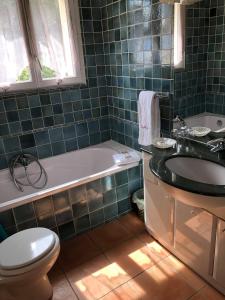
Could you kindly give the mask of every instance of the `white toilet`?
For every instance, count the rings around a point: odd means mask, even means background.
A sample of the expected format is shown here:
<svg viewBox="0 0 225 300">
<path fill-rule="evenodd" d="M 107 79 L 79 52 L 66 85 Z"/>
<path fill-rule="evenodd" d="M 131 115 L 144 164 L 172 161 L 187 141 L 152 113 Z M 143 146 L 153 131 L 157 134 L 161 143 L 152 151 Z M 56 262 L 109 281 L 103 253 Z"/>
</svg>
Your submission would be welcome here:
<svg viewBox="0 0 225 300">
<path fill-rule="evenodd" d="M 58 236 L 52 231 L 48 229 L 39 227 L 41 228 L 33 228 L 21 231 L 9 237 L 0 244 L 0 299 L 9 300 L 47 300 L 51 299 L 53 291 L 50 283 L 47 274 L 54 264 L 60 252 L 60 244 Z"/>
</svg>

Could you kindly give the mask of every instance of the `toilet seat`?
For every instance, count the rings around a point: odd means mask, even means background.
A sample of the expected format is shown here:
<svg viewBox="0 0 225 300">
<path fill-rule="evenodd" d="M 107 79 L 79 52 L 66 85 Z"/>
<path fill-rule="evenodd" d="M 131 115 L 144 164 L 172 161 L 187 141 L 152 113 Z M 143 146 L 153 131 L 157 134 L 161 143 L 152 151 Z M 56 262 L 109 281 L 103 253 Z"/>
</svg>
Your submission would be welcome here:
<svg viewBox="0 0 225 300">
<path fill-rule="evenodd" d="M 49 256 L 58 249 L 59 245 L 59 241 L 57 235 L 49 229 L 38 227 L 40 228 L 33 228 L 22 231 L 15 234 L 8 238 L 0 244 L 0 274 L 4 276 L 12 276 L 28 272 L 37 267 L 42 261 L 47 260 Z"/>
</svg>

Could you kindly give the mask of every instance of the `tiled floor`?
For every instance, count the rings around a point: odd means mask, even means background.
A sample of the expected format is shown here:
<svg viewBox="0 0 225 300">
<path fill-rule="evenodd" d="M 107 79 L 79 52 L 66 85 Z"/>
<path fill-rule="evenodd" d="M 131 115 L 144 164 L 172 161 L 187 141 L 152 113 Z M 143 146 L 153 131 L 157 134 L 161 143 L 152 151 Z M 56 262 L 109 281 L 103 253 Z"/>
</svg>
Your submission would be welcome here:
<svg viewBox="0 0 225 300">
<path fill-rule="evenodd" d="M 110 223 L 106 224 L 80 236 L 62 243 L 61 252 L 60 256 L 55 266 L 49 275 L 51 281 L 54 289 L 54 293 L 53 300 L 75 300 L 79 299 L 86 300 L 90 299 L 119 300 L 132 300 L 136 299 L 159 300 L 224 300 L 225 298 L 208 285 L 194 273 L 174 257 L 159 244 L 154 240 L 145 231 L 144 224 L 133 214 L 131 213 Z"/>
</svg>

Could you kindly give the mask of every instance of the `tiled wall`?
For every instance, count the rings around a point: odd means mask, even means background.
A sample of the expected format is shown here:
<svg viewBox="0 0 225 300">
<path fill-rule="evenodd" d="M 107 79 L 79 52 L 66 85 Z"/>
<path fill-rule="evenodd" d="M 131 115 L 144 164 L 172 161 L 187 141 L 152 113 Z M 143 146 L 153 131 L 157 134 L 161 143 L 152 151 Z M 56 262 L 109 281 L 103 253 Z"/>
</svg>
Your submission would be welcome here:
<svg viewBox="0 0 225 300">
<path fill-rule="evenodd" d="M 84 46 L 85 61 L 87 80 L 87 85 L 82 87 L 73 87 L 62 90 L 58 89 L 52 90 L 34 91 L 31 93 L 8 95 L 7 97 L 3 95 L 0 96 L 0 169 L 6 167 L 10 157 L 20 151 L 25 151 L 30 152 L 36 155 L 40 158 L 46 157 L 85 147 L 110 139 L 110 135 L 108 119 L 108 110 L 107 93 L 105 75 L 105 64 L 103 46 L 101 14 L 100 6 L 102 5 L 102 1 L 98 0 L 80 0 L 81 28 Z"/>
<path fill-rule="evenodd" d="M 153 90 L 162 93 L 173 93 L 173 70 L 172 66 L 173 30 L 173 6 L 165 4 L 160 4 L 160 1 L 140 0 L 107 0 L 106 5 L 102 7 L 102 18 L 104 47 L 105 51 L 106 73 L 110 121 L 113 139 L 132 147 L 138 148 L 137 101 L 140 90 Z M 170 124 L 172 108 L 172 98 L 165 97 L 161 101 L 162 131 L 168 133 L 170 130 Z"/>
<path fill-rule="evenodd" d="M 7 167 L 9 159 L 15 154 L 21 151 L 31 152 L 40 158 L 46 157 L 85 147 L 107 140 L 111 138 L 129 146 L 138 149 L 137 101 L 140 90 L 154 90 L 163 94 L 170 93 L 170 97 L 165 97 L 160 100 L 162 121 L 162 133 L 168 133 L 171 128 L 173 81 L 172 54 L 173 34 L 173 6 L 159 3 L 159 1 L 141 0 L 80 0 L 81 27 L 83 40 L 87 81 L 87 86 L 69 88 L 62 90 L 58 89 L 38 91 L 30 93 L 2 96 L 0 100 L 0 169 Z"/>
<path fill-rule="evenodd" d="M 175 71 L 174 92 L 174 115 L 180 115 L 184 117 L 197 114 L 205 111 L 205 93 L 207 77 L 207 62 L 208 40 L 209 7 L 208 2 L 204 0 L 196 4 L 190 6 L 186 6 L 186 33 L 185 46 L 185 69 Z"/>
<path fill-rule="evenodd" d="M 197 4 L 187 7 L 186 36 L 186 66 L 185 70 L 175 72 L 174 109 L 174 115 L 179 114 L 183 116 L 188 116 L 197 114 L 205 111 L 225 115 L 225 27 L 225 4 L 223 0 L 204 0 Z"/>
<path fill-rule="evenodd" d="M 4 212 L 0 213 L 0 224 L 2 224 L 9 235 L 18 231 L 32 227 L 40 226 L 49 228 L 57 232 L 62 239 L 75 235 L 95 227 L 131 210 L 130 195 L 142 185 L 141 164 L 139 166 L 117 173 L 69 190 L 64 192 L 59 193 L 28 204 L 11 209 Z"/>
<path fill-rule="evenodd" d="M 208 69 L 207 76 L 206 99 L 206 111 L 225 115 L 225 2 L 222 0 L 207 0 L 210 4 L 209 12 L 210 20 L 209 18 L 208 51 Z"/>
<path fill-rule="evenodd" d="M 134 148 L 139 149 L 138 141 L 137 104 L 139 92 L 144 89 L 153 90 L 164 96 L 160 99 L 162 134 L 169 134 L 171 127 L 171 120 L 173 112 L 173 90 L 174 80 L 172 56 L 173 52 L 173 6 L 161 3 L 157 0 L 80 0 L 81 20 L 81 27 L 84 45 L 85 62 L 87 79 L 87 86 L 69 88 L 62 90 L 51 90 L 12 95 L 7 99 L 3 95 L 0 101 L 0 168 L 6 167 L 9 158 L 14 154 L 24 150 L 31 152 L 42 158 L 85 147 L 111 138 Z M 83 186 L 79 194 L 80 188 L 31 203 L 0 214 L 0 221 L 9 233 L 34 226 L 45 226 L 56 230 L 62 238 L 84 231 L 130 210 L 130 194 L 142 185 L 140 168 L 134 168 L 106 179 L 113 184 L 105 190 L 105 179 Z"/>
</svg>

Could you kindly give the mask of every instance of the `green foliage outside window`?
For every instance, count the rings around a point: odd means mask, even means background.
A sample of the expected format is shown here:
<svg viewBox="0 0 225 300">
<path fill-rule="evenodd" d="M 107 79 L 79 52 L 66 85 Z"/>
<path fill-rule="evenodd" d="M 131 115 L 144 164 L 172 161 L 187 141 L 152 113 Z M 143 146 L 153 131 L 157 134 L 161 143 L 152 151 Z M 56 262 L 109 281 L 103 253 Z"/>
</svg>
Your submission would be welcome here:
<svg viewBox="0 0 225 300">
<path fill-rule="evenodd" d="M 43 66 L 41 72 L 42 78 L 44 79 L 55 78 L 56 76 L 56 72 L 50 68 L 46 66 Z M 17 81 L 29 81 L 30 79 L 30 70 L 28 66 L 24 68 L 21 72 L 17 79 Z"/>
</svg>

